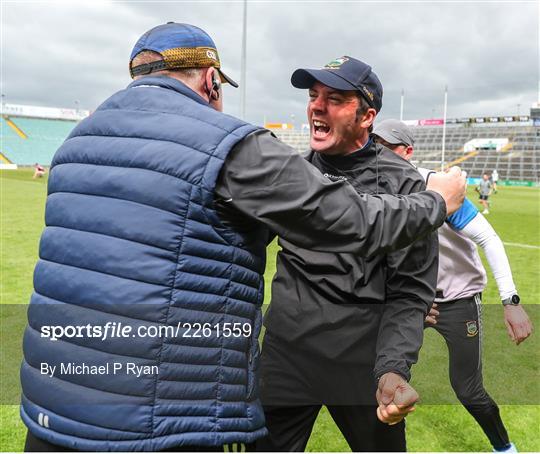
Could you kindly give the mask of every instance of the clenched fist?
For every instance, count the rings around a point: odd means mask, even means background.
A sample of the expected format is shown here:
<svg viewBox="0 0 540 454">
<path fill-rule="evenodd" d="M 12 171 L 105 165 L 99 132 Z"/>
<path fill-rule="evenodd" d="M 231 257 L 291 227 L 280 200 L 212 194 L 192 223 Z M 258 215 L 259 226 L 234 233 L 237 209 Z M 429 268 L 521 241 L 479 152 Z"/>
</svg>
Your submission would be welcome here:
<svg viewBox="0 0 540 454">
<path fill-rule="evenodd" d="M 446 173 L 439 172 L 430 175 L 427 185 L 427 189 L 439 193 L 444 199 L 446 203 L 447 215 L 454 213 L 462 204 L 466 194 L 466 174 L 458 167 L 454 166 Z"/>
<path fill-rule="evenodd" d="M 380 378 L 376 394 L 376 398 L 379 405 L 377 409 L 377 415 L 379 420 L 390 425 L 397 424 L 408 414 L 415 410 L 414 404 L 418 401 L 419 397 L 418 393 L 409 384 L 402 376 L 392 372 L 385 374 Z"/>
</svg>

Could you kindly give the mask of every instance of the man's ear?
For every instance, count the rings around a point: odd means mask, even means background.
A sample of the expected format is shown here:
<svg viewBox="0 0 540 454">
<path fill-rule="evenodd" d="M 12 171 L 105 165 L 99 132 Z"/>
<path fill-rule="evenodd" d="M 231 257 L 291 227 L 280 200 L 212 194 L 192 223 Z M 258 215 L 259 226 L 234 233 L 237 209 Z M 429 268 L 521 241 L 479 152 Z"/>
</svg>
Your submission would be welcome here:
<svg viewBox="0 0 540 454">
<path fill-rule="evenodd" d="M 206 73 L 205 77 L 205 81 L 206 91 L 208 95 L 210 101 L 218 101 L 220 97 L 221 80 L 220 76 L 218 72 L 215 68 L 211 67 Z"/>
<path fill-rule="evenodd" d="M 413 154 L 414 150 L 412 146 L 407 146 L 406 150 L 405 148 L 406 159 L 408 160 L 412 159 Z"/>
<path fill-rule="evenodd" d="M 377 114 L 376 110 L 373 108 L 368 108 L 364 115 L 362 116 L 361 121 L 361 127 L 365 129 L 367 129 L 373 125 L 375 118 Z"/>
<path fill-rule="evenodd" d="M 215 70 L 213 67 L 209 67 L 204 74 L 204 92 L 205 92 L 210 102 L 211 98 L 213 75 Z"/>
<path fill-rule="evenodd" d="M 206 95 L 206 98 L 211 107 L 219 111 L 223 111 L 223 103 L 221 87 L 221 79 L 218 71 L 215 67 L 210 67 L 204 74 L 204 91 Z"/>
</svg>

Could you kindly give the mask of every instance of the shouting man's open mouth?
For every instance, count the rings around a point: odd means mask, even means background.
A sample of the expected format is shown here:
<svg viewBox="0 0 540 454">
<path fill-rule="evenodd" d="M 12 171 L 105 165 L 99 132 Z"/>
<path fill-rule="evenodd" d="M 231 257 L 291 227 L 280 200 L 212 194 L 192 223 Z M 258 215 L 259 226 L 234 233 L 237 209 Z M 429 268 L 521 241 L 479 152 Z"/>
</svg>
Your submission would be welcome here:
<svg viewBox="0 0 540 454">
<path fill-rule="evenodd" d="M 314 119 L 313 121 L 312 119 L 312 124 L 313 136 L 316 138 L 321 139 L 325 139 L 329 134 L 330 130 L 330 126 L 326 123 L 323 121 Z"/>
</svg>

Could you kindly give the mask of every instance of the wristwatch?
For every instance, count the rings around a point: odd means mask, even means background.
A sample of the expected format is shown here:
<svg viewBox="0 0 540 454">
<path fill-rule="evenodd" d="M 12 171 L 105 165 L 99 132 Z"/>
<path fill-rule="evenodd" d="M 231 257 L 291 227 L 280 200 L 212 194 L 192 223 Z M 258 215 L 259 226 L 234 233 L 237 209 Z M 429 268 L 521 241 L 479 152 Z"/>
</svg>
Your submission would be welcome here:
<svg viewBox="0 0 540 454">
<path fill-rule="evenodd" d="M 502 300 L 502 302 L 503 306 L 516 306 L 520 304 L 520 297 L 516 294 L 515 294 L 510 297 L 506 299 Z"/>
</svg>

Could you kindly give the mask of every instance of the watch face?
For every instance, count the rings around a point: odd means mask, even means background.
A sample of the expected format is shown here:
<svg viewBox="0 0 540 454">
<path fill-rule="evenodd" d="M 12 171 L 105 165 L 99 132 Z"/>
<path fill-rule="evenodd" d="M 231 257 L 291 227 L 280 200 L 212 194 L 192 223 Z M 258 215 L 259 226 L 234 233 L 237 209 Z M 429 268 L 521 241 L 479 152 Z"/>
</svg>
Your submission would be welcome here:
<svg viewBox="0 0 540 454">
<path fill-rule="evenodd" d="M 516 305 L 520 303 L 520 297 L 517 295 L 513 295 L 512 298 L 512 304 L 515 304 Z"/>
</svg>

